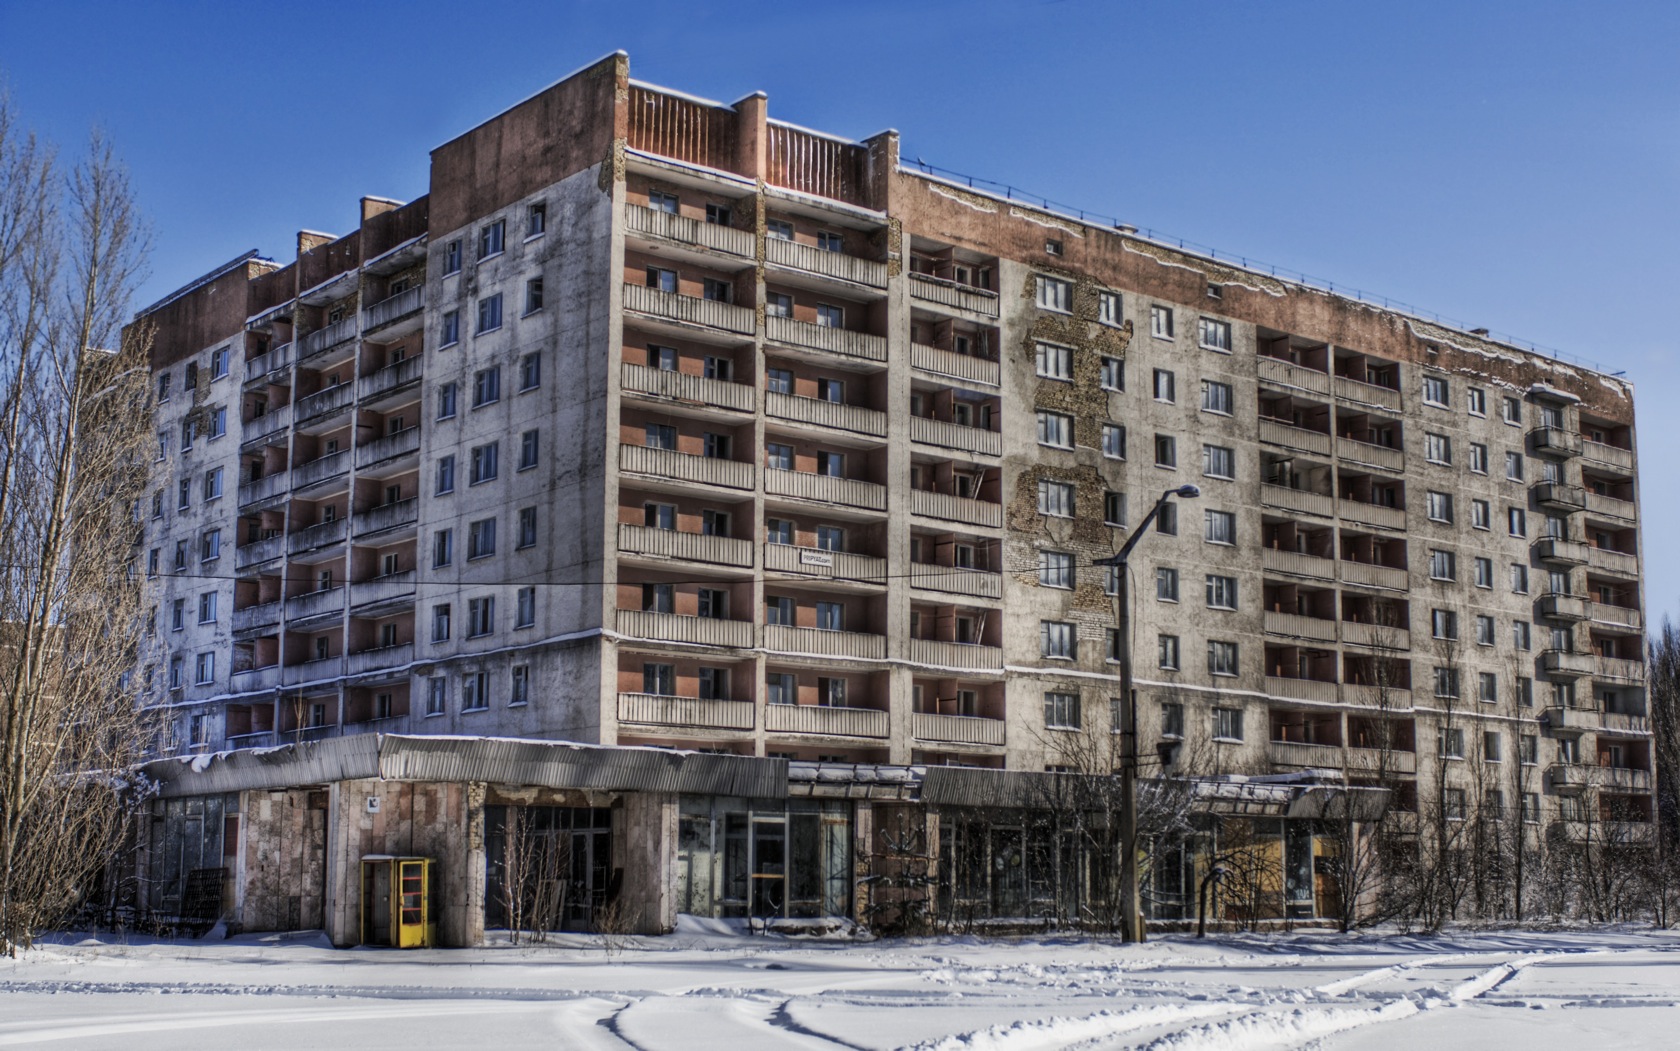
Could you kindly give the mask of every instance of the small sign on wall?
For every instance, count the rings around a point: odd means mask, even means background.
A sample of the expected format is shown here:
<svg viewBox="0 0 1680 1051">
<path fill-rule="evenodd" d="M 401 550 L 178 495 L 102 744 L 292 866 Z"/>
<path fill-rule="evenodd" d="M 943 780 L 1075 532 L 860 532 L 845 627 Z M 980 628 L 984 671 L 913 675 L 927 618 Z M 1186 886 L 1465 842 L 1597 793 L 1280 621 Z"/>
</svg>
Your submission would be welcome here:
<svg viewBox="0 0 1680 1051">
<path fill-rule="evenodd" d="M 827 567 L 832 567 L 834 563 L 833 555 L 829 552 L 812 550 L 800 550 L 800 564 L 805 565 Z"/>
<path fill-rule="evenodd" d="M 376 796 L 366 799 L 366 809 L 368 813 L 378 813 L 380 810 L 380 799 Z"/>
</svg>

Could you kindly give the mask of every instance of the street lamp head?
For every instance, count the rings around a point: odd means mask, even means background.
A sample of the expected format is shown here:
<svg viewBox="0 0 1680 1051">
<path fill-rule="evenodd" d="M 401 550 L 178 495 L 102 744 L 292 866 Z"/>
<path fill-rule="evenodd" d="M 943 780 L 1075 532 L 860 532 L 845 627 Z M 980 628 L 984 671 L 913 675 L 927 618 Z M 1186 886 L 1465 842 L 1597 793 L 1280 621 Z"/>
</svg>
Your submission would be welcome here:
<svg viewBox="0 0 1680 1051">
<path fill-rule="evenodd" d="M 1197 485 L 1191 484 L 1186 484 L 1179 487 L 1174 491 L 1179 498 L 1198 498 L 1201 494 L 1201 490 Z"/>
</svg>

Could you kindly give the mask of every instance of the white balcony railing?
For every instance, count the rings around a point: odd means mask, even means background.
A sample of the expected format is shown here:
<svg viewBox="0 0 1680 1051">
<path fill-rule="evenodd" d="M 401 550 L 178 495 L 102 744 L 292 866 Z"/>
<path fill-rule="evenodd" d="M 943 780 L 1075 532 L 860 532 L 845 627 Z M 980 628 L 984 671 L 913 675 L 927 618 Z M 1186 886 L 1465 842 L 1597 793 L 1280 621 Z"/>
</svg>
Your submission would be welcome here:
<svg viewBox="0 0 1680 1051">
<path fill-rule="evenodd" d="M 1337 502 L 1337 510 L 1340 517 L 1347 521 L 1386 529 L 1401 530 L 1406 527 L 1406 510 L 1402 507 L 1392 507 L 1348 499 L 1344 499 Z"/>
<path fill-rule="evenodd" d="M 421 439 L 421 429 L 418 425 L 368 441 L 358 439 L 355 458 L 358 471 L 383 462 L 415 454 L 419 451 Z"/>
<path fill-rule="evenodd" d="M 765 412 L 770 417 L 877 437 L 884 437 L 887 429 L 887 415 L 880 411 L 813 398 L 766 392 Z"/>
<path fill-rule="evenodd" d="M 885 288 L 887 284 L 887 269 L 884 263 L 851 256 L 840 252 L 825 251 L 806 244 L 769 237 L 766 242 L 766 261 L 771 263 L 877 288 Z"/>
<path fill-rule="evenodd" d="M 1270 696 L 1281 698 L 1333 702 L 1337 701 L 1338 684 L 1334 682 L 1268 675 L 1265 679 L 1266 691 Z"/>
<path fill-rule="evenodd" d="M 749 490 L 753 488 L 754 465 L 746 462 L 706 457 L 636 445 L 620 445 L 620 471 L 650 475 L 665 479 L 700 483 L 735 489 Z"/>
<path fill-rule="evenodd" d="M 999 315 L 999 298 L 997 293 L 924 274 L 910 273 L 910 291 L 912 298 L 923 301 L 961 309 L 995 318 Z"/>
<path fill-rule="evenodd" d="M 647 725 L 752 731 L 755 721 L 755 704 L 749 701 L 705 699 L 638 693 L 619 693 L 617 704 L 619 722 Z"/>
<path fill-rule="evenodd" d="M 1275 419 L 1261 418 L 1259 422 L 1259 437 L 1262 442 L 1318 455 L 1329 455 L 1332 440 L 1328 434 L 1295 426 Z"/>
<path fill-rule="evenodd" d="M 1404 455 L 1403 450 L 1338 436 L 1335 443 L 1337 458 L 1385 470 L 1398 472 L 1404 470 Z"/>
<path fill-rule="evenodd" d="M 770 340 L 787 345 L 825 351 L 856 359 L 873 362 L 885 362 L 887 358 L 887 341 L 880 336 L 839 328 L 817 325 L 785 317 L 766 317 L 766 335 Z"/>
<path fill-rule="evenodd" d="M 236 552 L 236 568 L 243 569 L 281 557 L 286 552 L 286 537 L 282 534 L 237 546 Z"/>
<path fill-rule="evenodd" d="M 352 611 L 412 602 L 416 591 L 417 574 L 413 569 L 371 578 L 365 581 L 353 582 L 350 586 L 350 604 Z"/>
<path fill-rule="evenodd" d="M 1324 619 L 1289 613 L 1266 610 L 1264 614 L 1264 628 L 1267 633 L 1295 638 L 1327 642 L 1335 642 L 1337 635 L 1337 622 L 1332 619 Z"/>
<path fill-rule="evenodd" d="M 325 482 L 348 473 L 350 465 L 350 455 L 348 451 L 341 450 L 295 466 L 291 473 L 293 488 L 301 489 Z"/>
<path fill-rule="evenodd" d="M 923 344 L 911 344 L 912 367 L 918 370 L 952 378 L 995 387 L 1000 384 L 1000 363 L 995 360 L 951 352 Z"/>
<path fill-rule="evenodd" d="M 1344 764 L 1342 746 L 1279 741 L 1267 741 L 1268 760 L 1274 764 L 1294 767 L 1326 769 L 1341 769 Z"/>
<path fill-rule="evenodd" d="M 913 564 L 910 580 L 913 587 L 937 591 L 944 593 L 991 599 L 1001 598 L 1002 578 L 1001 573 L 924 563 Z"/>
<path fill-rule="evenodd" d="M 345 607 L 346 589 L 342 586 L 323 590 L 313 591 L 291 597 L 285 601 L 285 615 L 288 622 L 304 620 L 325 616 L 341 614 Z"/>
<path fill-rule="evenodd" d="M 1261 501 L 1265 506 L 1327 517 L 1333 514 L 1333 502 L 1330 496 L 1281 486 L 1267 484 L 1262 486 Z"/>
<path fill-rule="evenodd" d="M 395 645 L 368 649 L 348 654 L 346 658 L 346 674 L 353 675 L 362 674 L 401 667 L 413 662 L 414 648 L 412 642 Z"/>
<path fill-rule="evenodd" d="M 746 568 L 753 566 L 753 544 L 747 540 L 621 523 L 618 528 L 618 547 L 620 552 L 656 556 L 670 559 Z"/>
<path fill-rule="evenodd" d="M 1295 552 L 1268 548 L 1263 550 L 1263 569 L 1271 571 L 1324 580 L 1333 580 L 1335 576 L 1335 562 L 1331 559 Z"/>
<path fill-rule="evenodd" d="M 677 401 L 747 412 L 754 410 L 755 389 L 751 386 L 672 371 L 626 363 L 621 368 L 621 384 L 624 390 Z"/>
<path fill-rule="evenodd" d="M 1341 624 L 1342 639 L 1345 643 L 1386 650 L 1410 650 L 1410 630 L 1404 626 L 1378 625 L 1373 623 L 1343 620 Z"/>
<path fill-rule="evenodd" d="M 1339 563 L 1341 570 L 1341 579 L 1345 582 L 1393 590 L 1409 590 L 1409 577 L 1406 569 L 1344 560 Z"/>
<path fill-rule="evenodd" d="M 636 638 L 744 648 L 753 646 L 753 622 L 679 615 L 637 610 L 616 610 L 615 628 L 621 635 Z"/>
<path fill-rule="evenodd" d="M 298 424 L 304 424 L 348 408 L 354 399 L 355 386 L 347 381 L 303 397 L 296 402 L 295 413 Z"/>
<path fill-rule="evenodd" d="M 918 489 L 911 489 L 911 509 L 914 514 L 972 525 L 990 527 L 1002 526 L 1002 505 L 992 502 Z"/>
<path fill-rule="evenodd" d="M 887 565 L 884 559 L 859 554 L 780 544 L 766 544 L 764 548 L 764 564 L 767 572 L 797 574 L 870 583 L 886 583 Z"/>
<path fill-rule="evenodd" d="M 362 401 L 378 398 L 422 379 L 423 358 L 416 355 L 388 365 L 370 374 L 361 377 L 358 381 L 358 396 Z"/>
<path fill-rule="evenodd" d="M 332 521 L 319 523 L 291 532 L 287 538 L 287 549 L 289 554 L 298 554 L 330 545 L 344 540 L 347 533 L 348 519 L 340 518 Z"/>
<path fill-rule="evenodd" d="M 626 283 L 623 288 L 625 309 L 656 317 L 684 323 L 709 327 L 744 335 L 752 335 L 756 328 L 756 318 L 752 310 L 727 303 L 663 291 L 642 285 Z"/>
<path fill-rule="evenodd" d="M 793 733 L 875 738 L 887 737 L 889 721 L 888 713 L 880 710 L 862 708 L 785 704 L 765 705 L 765 727 L 767 731 L 777 733 Z"/>
<path fill-rule="evenodd" d="M 909 658 L 914 662 L 935 667 L 987 671 L 997 671 L 1003 668 L 1003 651 L 1000 647 L 913 638 L 909 640 Z"/>
<path fill-rule="evenodd" d="M 765 649 L 777 652 L 879 660 L 885 657 L 885 636 L 848 631 L 836 631 L 780 625 L 766 625 L 765 630 Z"/>
<path fill-rule="evenodd" d="M 765 473 L 765 490 L 766 494 L 819 501 L 884 512 L 887 505 L 886 487 L 873 483 L 799 471 L 771 469 Z"/>
<path fill-rule="evenodd" d="M 282 605 L 280 601 L 274 600 L 233 610 L 233 628 L 234 632 L 246 632 L 279 624 Z"/>
<path fill-rule="evenodd" d="M 352 521 L 352 534 L 358 537 L 414 524 L 417 520 L 418 498 L 410 498 L 375 507 L 355 514 Z"/>
<path fill-rule="evenodd" d="M 709 223 L 641 206 L 626 203 L 624 214 L 627 232 L 706 248 L 736 256 L 751 257 L 754 253 L 754 237 L 753 232 L 719 224 Z"/>
<path fill-rule="evenodd" d="M 302 361 L 340 345 L 356 335 L 356 320 L 354 316 L 350 316 L 303 337 L 298 354 L 298 360 Z"/>
<path fill-rule="evenodd" d="M 242 432 L 242 444 L 249 444 L 261 442 L 288 429 L 292 423 L 293 407 L 289 404 L 270 407 L 262 416 L 258 416 L 244 422 Z"/>
<path fill-rule="evenodd" d="M 238 486 L 238 506 L 242 509 L 272 498 L 289 490 L 291 483 L 286 472 L 278 472 Z"/>
<path fill-rule="evenodd" d="M 1631 472 L 1633 468 L 1633 454 L 1632 450 L 1584 439 L 1582 443 L 1582 457 L 1598 464 L 1625 472 Z"/>
<path fill-rule="evenodd" d="M 1326 373 L 1311 369 L 1282 360 L 1261 355 L 1256 358 L 1259 378 L 1262 382 L 1319 395 L 1328 395 L 1331 389 L 1330 378 Z"/>
<path fill-rule="evenodd" d="M 912 719 L 912 735 L 916 740 L 949 743 L 1000 746 L 1005 743 L 1005 721 L 998 719 L 926 713 L 914 713 Z"/>
<path fill-rule="evenodd" d="M 1585 509 L 1590 515 L 1631 524 L 1636 518 L 1636 506 L 1632 501 L 1588 491 L 1583 494 L 1585 498 Z"/>
<path fill-rule="evenodd" d="M 424 285 L 418 285 L 373 304 L 364 310 L 364 321 L 365 331 L 371 331 L 420 313 L 424 309 Z"/>
<path fill-rule="evenodd" d="M 1348 377 L 1336 376 L 1334 382 L 1336 396 L 1341 400 L 1379 408 L 1398 413 L 1402 408 L 1400 392 L 1388 387 L 1368 383 Z"/>
<path fill-rule="evenodd" d="M 985 429 L 917 416 L 911 416 L 911 439 L 915 442 L 986 455 L 996 456 L 1001 454 L 1001 433 Z"/>
</svg>

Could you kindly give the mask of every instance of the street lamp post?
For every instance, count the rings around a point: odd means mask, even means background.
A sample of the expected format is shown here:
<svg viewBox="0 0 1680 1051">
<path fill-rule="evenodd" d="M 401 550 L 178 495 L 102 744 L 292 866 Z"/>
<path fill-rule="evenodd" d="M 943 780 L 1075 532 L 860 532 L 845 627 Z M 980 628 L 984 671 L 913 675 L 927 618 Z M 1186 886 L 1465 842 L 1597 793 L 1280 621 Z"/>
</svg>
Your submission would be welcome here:
<svg viewBox="0 0 1680 1051">
<path fill-rule="evenodd" d="M 1120 891 L 1124 913 L 1122 939 L 1128 942 L 1145 941 L 1137 868 L 1137 812 L 1136 791 L 1138 775 L 1137 710 L 1133 687 L 1130 636 L 1131 611 L 1127 559 L 1167 502 L 1175 496 L 1186 499 L 1200 497 L 1199 487 L 1187 484 L 1164 492 L 1114 556 L 1096 561 L 1094 565 L 1116 567 L 1117 646 L 1119 670 L 1122 727 L 1120 836 L 1122 855 L 1120 866 Z"/>
</svg>

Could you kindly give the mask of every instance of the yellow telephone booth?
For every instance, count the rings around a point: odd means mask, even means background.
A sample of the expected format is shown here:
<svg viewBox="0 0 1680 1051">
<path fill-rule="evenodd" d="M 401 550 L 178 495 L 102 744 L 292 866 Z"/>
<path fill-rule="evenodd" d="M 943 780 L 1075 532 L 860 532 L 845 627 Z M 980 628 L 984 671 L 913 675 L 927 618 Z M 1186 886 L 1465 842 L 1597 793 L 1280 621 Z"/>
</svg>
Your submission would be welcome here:
<svg viewBox="0 0 1680 1051">
<path fill-rule="evenodd" d="M 362 889 L 361 904 L 362 944 L 408 948 L 436 945 L 436 923 L 433 911 L 433 882 L 434 862 L 431 858 L 369 855 L 362 858 Z"/>
</svg>

